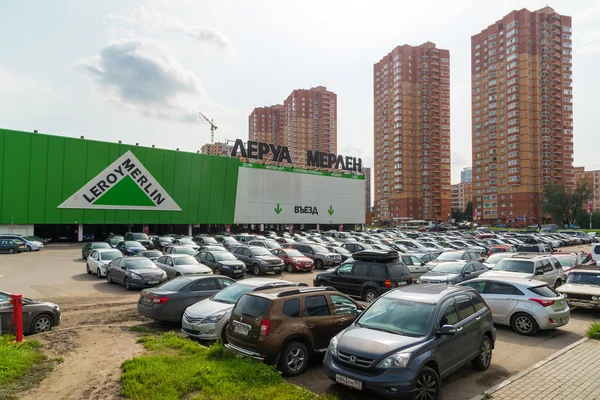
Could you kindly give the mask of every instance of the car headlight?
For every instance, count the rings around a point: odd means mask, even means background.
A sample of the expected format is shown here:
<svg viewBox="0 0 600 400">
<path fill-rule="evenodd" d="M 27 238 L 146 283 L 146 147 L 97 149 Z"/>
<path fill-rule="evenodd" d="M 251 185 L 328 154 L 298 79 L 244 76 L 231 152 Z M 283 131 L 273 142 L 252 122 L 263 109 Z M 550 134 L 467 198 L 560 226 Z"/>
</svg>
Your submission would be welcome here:
<svg viewBox="0 0 600 400">
<path fill-rule="evenodd" d="M 593 295 L 592 300 L 597 301 L 599 298 L 600 297 L 594 296 Z"/>
<path fill-rule="evenodd" d="M 219 321 L 225 314 L 225 312 L 221 312 L 223 313 L 214 314 L 205 318 L 201 321 L 202 324 L 207 323 L 215 323 Z"/>
<path fill-rule="evenodd" d="M 389 369 L 390 368 L 405 368 L 409 361 L 410 357 L 410 353 L 396 353 L 382 360 L 377 366 L 377 368 Z"/>
<path fill-rule="evenodd" d="M 133 279 L 137 279 L 141 280 L 142 279 L 141 276 L 135 273 L 131 272 L 131 276 Z"/>
<path fill-rule="evenodd" d="M 334 336 L 331 340 L 329 345 L 328 348 L 328 352 L 333 356 L 337 357 L 338 353 L 337 352 L 338 339 L 337 336 Z"/>
</svg>

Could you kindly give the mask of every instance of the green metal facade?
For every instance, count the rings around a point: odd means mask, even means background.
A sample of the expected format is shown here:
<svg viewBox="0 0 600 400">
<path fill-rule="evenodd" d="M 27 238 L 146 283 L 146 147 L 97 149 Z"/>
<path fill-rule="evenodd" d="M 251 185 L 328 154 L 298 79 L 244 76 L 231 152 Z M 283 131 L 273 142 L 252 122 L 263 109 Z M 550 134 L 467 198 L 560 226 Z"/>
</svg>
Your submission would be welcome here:
<svg viewBox="0 0 600 400">
<path fill-rule="evenodd" d="M 239 162 L 237 158 L 223 157 L 64 137 L 0 129 L 0 224 L 203 224 L 233 224 Z M 181 211 L 107 210 L 58 209 L 60 204 L 127 151 L 131 151 L 181 208 Z"/>
</svg>

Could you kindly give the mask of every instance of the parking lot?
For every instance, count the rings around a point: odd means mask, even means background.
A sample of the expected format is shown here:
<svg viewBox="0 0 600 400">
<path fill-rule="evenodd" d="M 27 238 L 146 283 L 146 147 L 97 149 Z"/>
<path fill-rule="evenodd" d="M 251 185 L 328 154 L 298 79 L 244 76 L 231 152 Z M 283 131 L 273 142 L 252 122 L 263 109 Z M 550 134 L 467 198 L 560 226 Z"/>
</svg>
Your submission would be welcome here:
<svg viewBox="0 0 600 400">
<path fill-rule="evenodd" d="M 105 280 L 85 273 L 85 263 L 81 258 L 81 244 L 52 244 L 40 252 L 0 256 L 0 289 L 7 292 L 20 293 L 27 297 L 56 302 L 63 310 L 62 328 L 84 325 L 136 325 L 141 323 L 157 325 L 138 315 L 135 306 L 139 291 L 128 292 L 121 285 L 108 285 Z M 476 373 L 469 367 L 464 368 L 443 382 L 442 395 L 443 400 L 469 399 L 513 374 L 519 372 L 583 337 L 588 324 L 599 316 L 592 311 L 574 309 L 571 314 L 571 320 L 567 325 L 554 331 L 544 331 L 533 337 L 519 336 L 507 327 L 497 326 L 497 340 L 491 368 L 484 373 Z M 287 380 L 316 392 L 336 393 L 342 399 L 366 399 L 370 396 L 334 384 L 323 374 L 320 359 L 315 359 L 306 373 Z M 311 285 L 315 272 L 281 273 L 282 278 Z M 568 248 L 561 251 L 586 250 L 587 245 Z M 178 326 L 173 324 L 162 328 L 178 330 Z"/>
</svg>

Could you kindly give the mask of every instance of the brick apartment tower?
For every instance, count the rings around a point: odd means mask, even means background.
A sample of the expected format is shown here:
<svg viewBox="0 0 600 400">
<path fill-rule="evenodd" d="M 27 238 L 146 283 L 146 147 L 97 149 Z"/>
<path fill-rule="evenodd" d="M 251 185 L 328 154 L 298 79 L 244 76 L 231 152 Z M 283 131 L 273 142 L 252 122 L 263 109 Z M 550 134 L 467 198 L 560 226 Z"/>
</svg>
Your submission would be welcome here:
<svg viewBox="0 0 600 400">
<path fill-rule="evenodd" d="M 519 226 L 544 223 L 539 204 L 545 184 L 572 185 L 574 180 L 573 163 L 573 122 L 571 17 L 559 15 L 549 6 L 533 12 L 524 9 L 510 13 L 472 38 L 472 152 L 474 216 L 479 223 L 507 223 Z"/>
<path fill-rule="evenodd" d="M 277 145 L 288 146 L 294 167 L 306 167 L 306 150 L 318 151 L 337 154 L 337 95 L 321 85 L 315 88 L 294 90 L 283 103 L 274 106 L 255 108 L 249 117 L 249 140 L 260 141 Z"/>
<path fill-rule="evenodd" d="M 398 46 L 374 65 L 374 219 L 380 221 L 399 221 L 408 219 L 439 220 L 446 221 L 450 212 L 450 108 L 449 51 L 436 48 L 435 43 L 427 42 L 418 46 Z"/>
</svg>

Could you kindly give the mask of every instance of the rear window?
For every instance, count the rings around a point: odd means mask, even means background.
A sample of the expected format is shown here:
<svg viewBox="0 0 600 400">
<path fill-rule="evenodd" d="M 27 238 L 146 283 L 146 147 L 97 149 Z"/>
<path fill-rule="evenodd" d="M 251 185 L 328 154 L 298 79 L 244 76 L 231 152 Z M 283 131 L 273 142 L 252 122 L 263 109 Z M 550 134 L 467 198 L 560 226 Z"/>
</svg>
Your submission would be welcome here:
<svg viewBox="0 0 600 400">
<path fill-rule="evenodd" d="M 552 288 L 546 285 L 545 286 L 541 286 L 529 288 L 530 291 L 542 297 L 558 297 L 561 295 Z"/>
<path fill-rule="evenodd" d="M 147 235 L 143 233 L 133 233 L 131 236 L 133 240 L 137 241 L 138 240 L 147 240 L 149 239 Z"/>
<path fill-rule="evenodd" d="M 148 251 L 143 253 L 145 257 L 158 257 L 162 256 L 162 253 L 158 251 Z"/>
<path fill-rule="evenodd" d="M 171 280 L 164 283 L 156 288 L 162 291 L 171 291 L 176 292 L 178 291 L 185 286 L 190 282 L 189 278 L 182 277 L 178 277 L 176 278 Z"/>
<path fill-rule="evenodd" d="M 522 273 L 532 274 L 533 272 L 534 262 L 530 261 L 520 260 L 507 259 L 503 259 L 498 262 L 494 268 L 494 270 L 500 271 L 504 271 Z"/>
<path fill-rule="evenodd" d="M 387 269 L 389 276 L 389 278 L 393 279 L 394 278 L 400 278 L 405 275 L 410 274 L 407 267 L 402 263 L 398 262 L 396 263 L 392 263 L 387 265 Z"/>
<path fill-rule="evenodd" d="M 525 246 L 521 245 L 523 246 L 519 246 L 517 250 L 519 252 L 539 252 L 540 250 L 539 246 Z"/>
<path fill-rule="evenodd" d="M 260 316 L 266 311 L 271 301 L 262 297 L 250 295 L 245 295 L 240 298 L 235 308 L 235 313 L 238 315 L 242 315 L 247 316 L 253 318 Z"/>
</svg>

